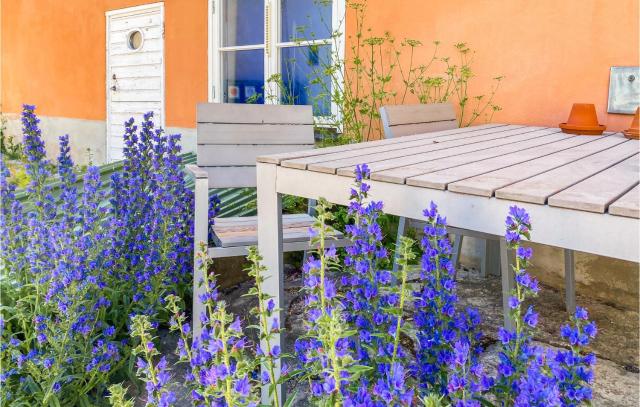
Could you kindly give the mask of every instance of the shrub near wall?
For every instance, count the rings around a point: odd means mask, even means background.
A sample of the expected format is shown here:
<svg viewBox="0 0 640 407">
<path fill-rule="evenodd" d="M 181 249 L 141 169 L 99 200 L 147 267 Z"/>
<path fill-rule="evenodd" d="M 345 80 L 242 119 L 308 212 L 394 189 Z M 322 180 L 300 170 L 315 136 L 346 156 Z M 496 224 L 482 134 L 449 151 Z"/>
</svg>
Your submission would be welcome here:
<svg viewBox="0 0 640 407">
<path fill-rule="evenodd" d="M 0 241 L 2 252 L 0 271 L 2 298 L 0 312 L 0 327 L 2 331 L 0 393 L 2 405 L 84 405 L 105 403 L 106 387 L 114 376 L 124 376 L 130 358 L 130 344 L 127 338 L 129 314 L 145 314 L 157 321 L 163 320 L 163 298 L 169 293 L 184 294 L 183 285 L 189 279 L 192 268 L 191 193 L 186 189 L 180 168 L 178 136 L 167 136 L 154 127 L 152 114 L 146 114 L 140 128 L 131 120 L 126 123 L 124 169 L 112 177 L 110 190 L 101 189 L 98 167 L 87 167 L 82 187 L 77 187 L 77 175 L 70 158 L 68 136 L 60 137 L 60 156 L 55 164 L 46 160 L 44 145 L 33 106 L 25 105 L 22 117 L 24 140 L 25 167 L 29 180 L 29 203 L 23 206 L 15 197 L 15 186 L 8 183 L 8 171 L 1 159 L 1 196 Z M 47 182 L 57 176 L 61 184 L 59 192 L 53 193 Z"/>
</svg>

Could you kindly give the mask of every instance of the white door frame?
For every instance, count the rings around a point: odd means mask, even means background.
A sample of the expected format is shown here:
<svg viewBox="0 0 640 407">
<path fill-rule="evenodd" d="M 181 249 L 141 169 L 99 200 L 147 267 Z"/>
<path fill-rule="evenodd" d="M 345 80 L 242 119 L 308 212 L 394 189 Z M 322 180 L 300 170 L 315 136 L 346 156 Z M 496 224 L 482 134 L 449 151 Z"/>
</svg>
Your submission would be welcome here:
<svg viewBox="0 0 640 407">
<path fill-rule="evenodd" d="M 222 10 L 221 0 L 208 0 L 208 102 L 222 103 L 222 77 L 220 52 L 225 50 L 262 49 L 266 47 L 272 57 L 266 57 L 264 62 L 265 84 L 265 94 L 267 85 L 266 79 L 280 70 L 279 54 L 280 49 L 284 46 L 301 45 L 317 45 L 326 44 L 326 40 L 318 40 L 304 41 L 299 44 L 278 41 L 280 34 L 280 0 L 265 0 L 265 11 L 266 19 L 274 23 L 265 25 L 265 44 L 261 46 L 237 46 L 220 48 L 220 42 L 222 25 L 221 8 Z M 343 59 L 345 54 L 346 20 L 346 0 L 332 0 L 332 27 L 335 31 L 342 22 L 340 29 L 342 35 L 331 44 L 337 54 Z M 336 115 L 338 111 L 336 106 L 332 103 L 332 114 Z M 271 94 L 277 93 L 278 89 L 270 89 Z M 275 101 L 265 99 L 265 103 L 275 103 Z"/>
<path fill-rule="evenodd" d="M 111 94 L 110 89 L 111 85 L 110 64 L 110 51 L 109 46 L 111 17 L 117 16 L 120 17 L 125 17 L 129 15 L 134 15 L 142 11 L 155 9 L 160 11 L 160 16 L 162 24 L 162 48 L 161 52 L 162 58 L 161 87 L 161 108 L 162 112 L 160 126 L 166 129 L 166 113 L 165 90 L 165 55 L 164 32 L 164 1 L 113 10 L 105 11 L 106 27 L 105 46 L 106 58 L 105 83 L 106 105 L 105 133 L 106 139 L 106 161 L 111 163 L 110 149 L 111 147 L 109 133 L 110 129 L 111 105 Z"/>
</svg>

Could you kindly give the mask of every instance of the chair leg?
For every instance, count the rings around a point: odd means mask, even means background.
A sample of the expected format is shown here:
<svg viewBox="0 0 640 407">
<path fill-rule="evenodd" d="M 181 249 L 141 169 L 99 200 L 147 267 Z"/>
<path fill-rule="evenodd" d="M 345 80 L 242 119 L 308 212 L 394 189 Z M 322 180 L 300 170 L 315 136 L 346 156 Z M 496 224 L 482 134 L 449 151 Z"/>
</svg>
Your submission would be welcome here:
<svg viewBox="0 0 640 407">
<path fill-rule="evenodd" d="M 479 273 L 482 278 L 486 278 L 487 272 L 487 240 L 483 238 L 477 238 L 480 247 L 479 254 Z"/>
<path fill-rule="evenodd" d="M 457 271 L 459 267 L 459 261 L 460 259 L 463 240 L 463 234 L 454 233 L 454 242 L 452 250 L 452 262 L 454 266 L 456 272 L 454 277 L 457 281 L 457 275 L 458 275 Z"/>
<path fill-rule="evenodd" d="M 200 246 L 202 242 L 208 243 L 208 201 L 209 197 L 208 192 L 208 178 L 197 178 L 195 182 L 194 199 L 195 203 L 194 216 L 194 263 L 193 286 L 193 301 L 192 316 L 193 338 L 198 338 L 202 330 L 200 316 L 205 310 L 204 306 L 200 300 L 200 295 L 205 292 L 205 287 L 200 284 L 204 277 L 198 257 Z"/>
<path fill-rule="evenodd" d="M 486 246 L 485 261 L 486 275 L 490 275 L 499 276 L 501 264 L 500 263 L 500 245 L 499 240 L 491 239 L 486 239 Z"/>
<path fill-rule="evenodd" d="M 395 274 L 398 270 L 398 262 L 400 253 L 399 252 L 399 246 L 401 237 L 404 236 L 406 229 L 406 217 L 400 217 L 398 226 L 396 242 L 394 254 L 393 267 L 393 273 Z"/>
<path fill-rule="evenodd" d="M 515 280 L 514 273 L 511 266 L 512 262 L 510 258 L 510 251 L 504 238 L 500 238 L 500 249 L 501 271 L 502 291 L 503 313 L 504 321 L 504 327 L 509 330 L 513 330 L 514 326 L 514 322 L 510 315 L 509 298 L 513 289 L 515 288 Z"/>
<path fill-rule="evenodd" d="M 576 298 L 575 275 L 575 265 L 574 254 L 573 250 L 564 249 L 564 261 L 565 283 L 565 298 L 566 310 L 571 314 L 575 314 L 576 304 Z"/>
</svg>

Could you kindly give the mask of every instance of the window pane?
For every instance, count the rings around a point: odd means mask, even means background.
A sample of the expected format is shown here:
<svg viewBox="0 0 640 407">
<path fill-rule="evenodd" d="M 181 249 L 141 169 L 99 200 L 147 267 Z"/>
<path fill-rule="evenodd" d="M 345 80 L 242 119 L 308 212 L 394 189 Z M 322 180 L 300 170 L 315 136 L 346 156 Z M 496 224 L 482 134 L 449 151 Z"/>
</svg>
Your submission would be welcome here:
<svg viewBox="0 0 640 407">
<path fill-rule="evenodd" d="M 281 42 L 293 41 L 297 39 L 325 39 L 330 38 L 332 29 L 332 8 L 331 1 L 325 0 L 281 0 L 282 23 Z"/>
<path fill-rule="evenodd" d="M 224 16 L 222 46 L 234 46 L 264 44 L 264 0 L 224 0 Z"/>
<path fill-rule="evenodd" d="M 257 50 L 229 51 L 222 52 L 223 62 L 223 102 L 228 103 L 264 103 L 263 95 L 264 93 L 264 51 L 261 49 Z"/>
<path fill-rule="evenodd" d="M 324 73 L 331 56 L 331 45 L 322 46 L 294 47 L 281 48 L 282 84 L 282 104 L 314 105 L 314 116 L 325 116 L 331 113 L 330 93 L 331 89 L 331 78 Z"/>
</svg>

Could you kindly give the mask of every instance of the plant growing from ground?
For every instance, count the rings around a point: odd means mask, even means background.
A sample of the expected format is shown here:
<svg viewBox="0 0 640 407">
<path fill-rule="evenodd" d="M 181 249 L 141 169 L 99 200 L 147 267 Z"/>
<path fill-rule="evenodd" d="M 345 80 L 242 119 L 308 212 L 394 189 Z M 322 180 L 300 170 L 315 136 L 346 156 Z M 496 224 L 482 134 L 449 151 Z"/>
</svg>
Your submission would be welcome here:
<svg viewBox="0 0 640 407">
<path fill-rule="evenodd" d="M 173 329 L 180 333 L 178 355 L 192 367 L 186 381 L 197 403 L 204 405 L 248 405 L 257 401 L 258 387 L 265 386 L 275 407 L 281 404 L 277 385 L 293 378 L 307 384 L 311 404 L 321 406 L 445 406 L 580 405 L 590 401 L 595 357 L 582 350 L 596 334 L 596 328 L 582 308 L 578 308 L 571 325 L 564 326 L 560 332 L 570 345 L 569 349 L 554 350 L 537 347 L 532 340 L 537 317 L 531 308 L 522 309 L 522 304 L 537 288 L 537 282 L 525 272 L 532 252 L 520 244 L 532 228 L 528 214 L 522 208 L 512 207 L 508 217 L 506 238 L 519 258 L 514 267 L 516 286 L 512 294 L 512 316 L 516 322 L 513 330 L 500 329 L 501 348 L 496 376 L 491 376 L 479 360 L 482 353 L 479 312 L 473 308 L 458 310 L 455 277 L 445 219 L 433 203 L 425 210 L 426 224 L 421 244 L 420 279 L 409 284 L 410 269 L 414 256 L 414 241 L 404 237 L 398 247 L 398 272 L 387 271 L 389 253 L 380 243 L 380 230 L 377 220 L 382 208 L 381 202 L 371 200 L 367 165 L 358 166 L 349 211 L 351 221 L 347 231 L 352 240 L 342 264 L 335 248 L 329 244 L 332 231 L 328 226 L 334 216 L 331 207 L 323 198 L 319 201 L 317 218 L 311 230 L 311 243 L 316 249 L 303 266 L 305 333 L 294 342 L 301 369 L 277 375 L 277 365 L 282 362 L 282 350 L 270 342 L 280 331 L 277 305 L 263 290 L 265 268 L 255 247 L 250 250 L 250 273 L 257 282 L 249 294 L 258 298 L 258 306 L 251 311 L 261 332 L 258 337 L 261 344 L 253 347 L 244 339 L 239 320 L 227 312 L 224 301 L 220 300 L 214 278 L 205 274 L 203 300 L 208 310 L 199 317 L 205 326 L 201 338 L 192 339 L 186 315 L 180 309 L 178 296 L 167 297 Z M 199 264 L 206 270 L 209 263 L 202 245 Z"/>
<path fill-rule="evenodd" d="M 4 156 L 9 160 L 21 160 L 24 158 L 22 152 L 22 145 L 18 142 L 15 141 L 13 136 L 8 134 L 6 124 L 7 120 L 4 116 L 0 114 L 0 153 Z"/>
<path fill-rule="evenodd" d="M 161 321 L 163 307 L 157 300 L 167 292 L 179 292 L 179 286 L 191 268 L 189 197 L 179 166 L 177 136 L 164 136 L 161 130 L 155 130 L 148 114 L 139 139 L 132 122 L 128 126 L 126 155 L 124 166 L 128 174 L 115 174 L 111 190 L 102 188 L 99 168 L 88 166 L 80 184 L 71 159 L 68 135 L 60 138 L 60 151 L 55 167 L 46 157 L 45 147 L 34 106 L 25 105 L 22 115 L 24 141 L 25 167 L 29 181 L 27 191 L 29 206 L 16 199 L 15 186 L 9 182 L 4 156 L 0 160 L 0 288 L 1 292 L 0 398 L 2 405 L 83 405 L 103 403 L 107 388 L 114 376 L 124 375 L 131 352 L 126 325 L 132 312 L 154 315 Z M 52 190 L 51 181 L 55 177 L 60 185 L 57 191 Z M 135 176 L 136 171 L 147 175 Z"/>
<path fill-rule="evenodd" d="M 322 119 L 323 128 L 338 128 L 341 142 L 358 142 L 383 138 L 379 109 L 384 105 L 414 103 L 435 103 L 452 102 L 459 110 L 459 126 L 469 126 L 482 119 L 490 122 L 494 113 L 502 109 L 494 102 L 502 77 L 495 77 L 492 86 L 485 94 L 471 95 L 468 91 L 474 77 L 474 53 L 466 42 L 454 44 L 455 57 L 441 56 L 440 42 L 435 41 L 432 54 L 423 64 L 416 60 L 416 53 L 424 47 L 423 41 L 406 38 L 398 41 L 389 30 L 378 36 L 367 24 L 366 17 L 367 3 L 363 0 L 348 0 L 345 8 L 355 23 L 354 33 L 345 37 L 346 15 L 340 16 L 338 26 L 334 28 L 331 21 L 323 21 L 325 28 L 332 35 L 320 46 L 328 46 L 332 50 L 327 58 L 319 58 L 317 65 L 311 65 L 310 85 L 319 89 L 319 94 L 312 95 L 317 105 L 329 102 L 335 105 L 337 111 Z M 327 1 L 317 0 L 318 6 L 325 6 Z M 299 45 L 306 45 L 304 40 L 298 40 Z M 344 37 L 346 44 L 341 44 Z"/>
</svg>

